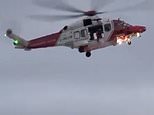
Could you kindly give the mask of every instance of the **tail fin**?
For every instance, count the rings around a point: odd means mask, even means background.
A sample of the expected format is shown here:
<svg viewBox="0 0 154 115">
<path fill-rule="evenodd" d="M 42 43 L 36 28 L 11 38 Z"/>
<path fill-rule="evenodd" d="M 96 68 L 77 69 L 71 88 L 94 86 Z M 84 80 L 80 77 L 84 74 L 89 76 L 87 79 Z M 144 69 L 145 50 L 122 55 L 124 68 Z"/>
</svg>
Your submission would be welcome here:
<svg viewBox="0 0 154 115">
<path fill-rule="evenodd" d="M 13 43 L 15 46 L 15 48 L 22 49 L 26 49 L 26 48 L 28 45 L 28 41 L 27 41 L 20 37 L 14 34 L 11 29 L 9 29 L 6 31 L 6 35 L 11 39 L 13 39 Z"/>
</svg>

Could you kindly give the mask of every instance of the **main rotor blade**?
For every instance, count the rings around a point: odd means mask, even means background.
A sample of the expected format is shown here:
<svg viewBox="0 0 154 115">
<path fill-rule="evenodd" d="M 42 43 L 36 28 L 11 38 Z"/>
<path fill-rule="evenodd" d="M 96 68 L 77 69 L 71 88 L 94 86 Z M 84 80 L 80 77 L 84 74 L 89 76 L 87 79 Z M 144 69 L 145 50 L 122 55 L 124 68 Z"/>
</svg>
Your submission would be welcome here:
<svg viewBox="0 0 154 115">
<path fill-rule="evenodd" d="M 37 20 L 50 22 L 53 21 L 58 21 L 72 19 L 78 18 L 84 16 L 84 14 L 81 14 L 77 15 L 32 15 L 28 16 L 29 18 Z"/>
<path fill-rule="evenodd" d="M 113 0 L 91 0 L 91 10 L 93 10 L 98 11 L 102 9 L 106 6 L 112 3 L 113 2 L 115 1 Z"/>
<path fill-rule="evenodd" d="M 49 0 L 33 0 L 33 3 L 41 7 L 52 9 L 58 10 L 61 11 L 66 11 L 76 13 L 83 13 L 83 11 L 76 8 L 67 3 L 66 1 L 62 0 L 53 0 L 55 1 Z"/>
<path fill-rule="evenodd" d="M 154 5 L 154 1 L 152 0 L 145 0 L 140 2 L 127 7 L 117 9 L 108 11 L 108 13 L 122 12 L 131 11 L 145 11 L 152 10 L 150 11 L 154 10 L 153 3 Z"/>
</svg>

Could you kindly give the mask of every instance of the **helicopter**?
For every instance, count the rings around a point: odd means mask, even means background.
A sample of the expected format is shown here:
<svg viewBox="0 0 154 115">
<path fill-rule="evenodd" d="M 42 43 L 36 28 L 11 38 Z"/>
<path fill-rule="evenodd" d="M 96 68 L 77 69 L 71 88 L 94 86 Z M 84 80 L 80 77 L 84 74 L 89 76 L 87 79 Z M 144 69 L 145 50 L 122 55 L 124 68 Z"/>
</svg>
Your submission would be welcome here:
<svg viewBox="0 0 154 115">
<path fill-rule="evenodd" d="M 122 20 L 118 19 L 111 19 L 113 20 L 100 18 L 98 15 L 106 13 L 107 12 L 99 12 L 95 10 L 86 11 L 82 11 L 72 7 L 73 6 L 67 5 L 67 7 L 60 8 L 63 10 L 72 11 L 70 12 L 80 13 L 78 14 L 66 16 L 56 16 L 54 17 L 61 18 L 72 18 L 85 17 L 74 23 L 69 25 L 65 25 L 61 30 L 55 33 L 54 33 L 30 40 L 28 41 L 17 35 L 13 33 L 14 32 L 10 29 L 9 28 L 6 32 L 6 36 L 13 40 L 13 43 L 17 49 L 23 49 L 27 51 L 29 51 L 33 49 L 42 48 L 52 47 L 63 46 L 68 47 L 73 49 L 77 49 L 81 53 L 85 53 L 86 57 L 90 57 L 91 56 L 91 52 L 98 49 L 107 47 L 111 46 L 115 46 L 119 44 L 126 43 L 131 46 L 131 42 L 133 38 L 137 38 L 141 37 L 141 34 L 146 31 L 146 26 L 134 25 L 129 24 Z M 35 15 L 32 17 L 39 18 L 44 18 L 46 19 L 51 17 L 47 16 Z M 43 4 L 43 6 L 47 7 L 49 5 L 47 4 Z M 43 3 L 39 3 L 40 6 Z"/>
</svg>

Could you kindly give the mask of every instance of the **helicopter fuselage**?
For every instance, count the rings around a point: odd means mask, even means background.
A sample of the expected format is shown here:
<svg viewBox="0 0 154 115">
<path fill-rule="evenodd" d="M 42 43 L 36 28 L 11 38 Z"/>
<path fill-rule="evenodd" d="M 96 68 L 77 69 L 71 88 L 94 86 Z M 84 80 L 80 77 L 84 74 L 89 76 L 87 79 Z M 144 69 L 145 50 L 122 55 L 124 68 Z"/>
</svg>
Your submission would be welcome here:
<svg viewBox="0 0 154 115">
<path fill-rule="evenodd" d="M 126 23 L 125 22 L 118 19 L 119 20 L 107 20 L 95 19 L 91 19 L 87 18 L 89 19 L 84 19 L 81 21 L 74 24 L 70 26 L 65 26 L 60 36 L 59 40 L 58 40 L 56 45 L 59 46 L 66 46 L 72 48 L 78 48 L 79 50 L 79 52 L 90 52 L 97 49 L 106 47 L 111 46 L 116 46 L 117 44 L 121 44 L 125 42 L 126 42 L 130 45 L 133 37 L 140 37 L 142 32 L 143 32 L 147 29 L 143 26 L 133 26 Z"/>
<path fill-rule="evenodd" d="M 64 46 L 69 47 L 73 49 L 76 48 L 82 53 L 82 52 L 86 52 L 86 56 L 89 57 L 91 56 L 91 51 L 101 48 L 107 47 L 110 46 L 116 46 L 117 44 L 128 43 L 130 46 L 132 38 L 136 37 L 140 37 L 143 32 L 147 30 L 144 26 L 133 26 L 124 22 L 119 19 L 117 20 L 112 20 L 106 19 L 108 20 L 103 20 L 97 17 L 90 17 L 92 18 L 87 17 L 69 26 L 65 26 L 62 30 L 56 33 L 45 36 L 27 41 L 16 35 L 12 33 L 11 29 L 7 31 L 6 35 L 14 40 L 15 49 L 16 48 L 18 48 L 28 50 L 39 48 L 53 47 L 58 46 Z"/>
</svg>

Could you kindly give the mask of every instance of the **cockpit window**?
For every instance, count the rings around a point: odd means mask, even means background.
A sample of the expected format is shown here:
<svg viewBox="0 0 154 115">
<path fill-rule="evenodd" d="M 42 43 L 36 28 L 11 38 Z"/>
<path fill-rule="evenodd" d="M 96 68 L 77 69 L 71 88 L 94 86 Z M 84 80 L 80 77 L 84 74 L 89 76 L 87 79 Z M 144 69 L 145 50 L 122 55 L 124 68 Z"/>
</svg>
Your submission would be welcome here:
<svg viewBox="0 0 154 115">
<path fill-rule="evenodd" d="M 122 20 L 119 24 L 122 26 L 127 27 L 125 26 L 129 26 L 129 24 L 123 21 Z"/>
<path fill-rule="evenodd" d="M 124 23 L 124 26 L 130 26 L 130 24 L 126 23 Z"/>
<path fill-rule="evenodd" d="M 104 27 L 106 32 L 109 32 L 111 29 L 111 24 L 105 24 Z"/>
</svg>

